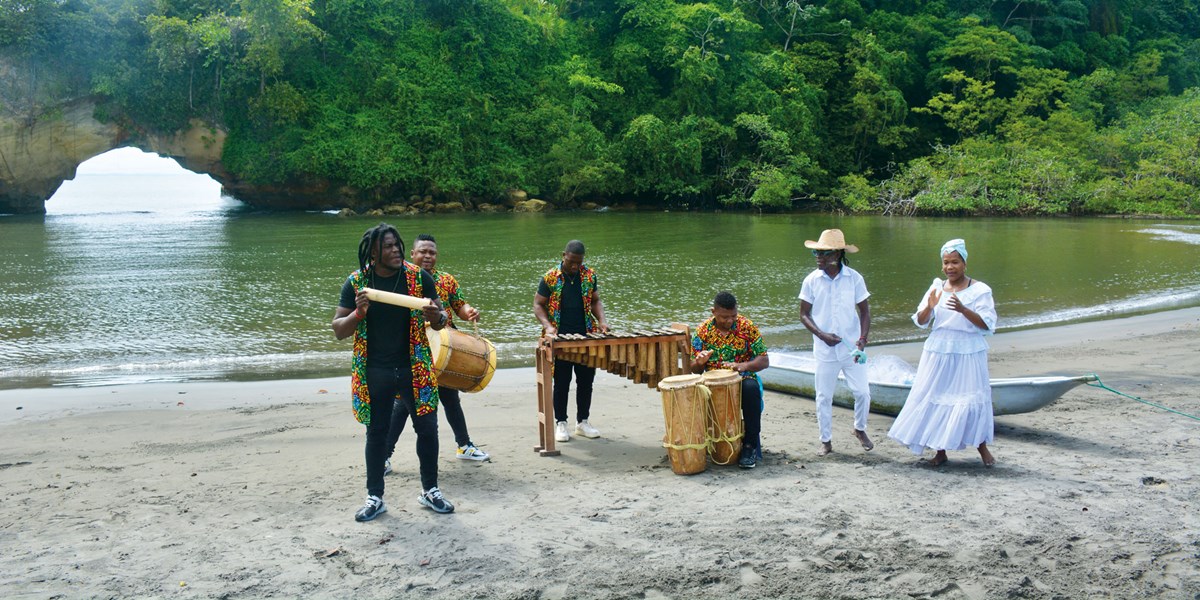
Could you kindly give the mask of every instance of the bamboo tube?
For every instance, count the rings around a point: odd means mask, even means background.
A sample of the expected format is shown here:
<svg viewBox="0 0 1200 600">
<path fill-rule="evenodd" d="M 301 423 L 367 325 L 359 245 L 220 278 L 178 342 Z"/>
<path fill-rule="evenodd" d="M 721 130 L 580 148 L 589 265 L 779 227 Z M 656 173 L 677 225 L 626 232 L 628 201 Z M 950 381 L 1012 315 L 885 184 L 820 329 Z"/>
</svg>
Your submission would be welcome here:
<svg viewBox="0 0 1200 600">
<path fill-rule="evenodd" d="M 433 303 L 430 299 L 383 291 L 370 288 L 364 288 L 370 300 L 408 308 L 418 310 Z"/>
</svg>

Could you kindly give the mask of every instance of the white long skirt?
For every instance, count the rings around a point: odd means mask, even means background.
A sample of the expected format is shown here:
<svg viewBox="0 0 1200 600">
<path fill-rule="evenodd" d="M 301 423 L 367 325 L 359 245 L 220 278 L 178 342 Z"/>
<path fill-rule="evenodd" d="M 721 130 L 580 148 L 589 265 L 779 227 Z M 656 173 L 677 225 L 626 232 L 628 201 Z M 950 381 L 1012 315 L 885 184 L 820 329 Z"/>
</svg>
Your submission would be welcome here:
<svg viewBox="0 0 1200 600">
<path fill-rule="evenodd" d="M 994 421 L 986 350 L 968 354 L 945 354 L 925 350 L 922 355 L 912 387 L 904 405 L 889 431 L 888 436 L 906 446 L 915 454 L 919 455 L 927 448 L 938 450 L 959 450 L 994 441 Z"/>
</svg>

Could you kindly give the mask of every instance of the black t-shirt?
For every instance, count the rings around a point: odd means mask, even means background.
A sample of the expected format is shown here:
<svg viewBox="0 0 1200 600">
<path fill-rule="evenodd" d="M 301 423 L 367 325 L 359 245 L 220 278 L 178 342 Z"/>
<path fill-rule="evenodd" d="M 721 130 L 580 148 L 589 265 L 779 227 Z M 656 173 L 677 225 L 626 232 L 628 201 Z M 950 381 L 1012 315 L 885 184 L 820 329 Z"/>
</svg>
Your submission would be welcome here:
<svg viewBox="0 0 1200 600">
<path fill-rule="evenodd" d="M 411 364 L 409 330 L 410 308 L 372 301 L 367 314 L 367 352 L 369 368 L 388 368 L 407 367 Z M 405 272 L 401 270 L 391 277 L 368 277 L 367 286 L 381 291 L 409 294 Z M 349 277 L 342 287 L 339 307 L 355 310 L 355 290 Z M 435 283 L 430 274 L 422 268 L 420 272 L 424 297 L 438 299 Z"/>
<path fill-rule="evenodd" d="M 585 313 L 590 310 L 590 306 L 585 307 L 582 295 L 581 275 L 577 274 L 571 277 L 563 272 L 563 286 L 560 301 L 560 322 L 557 329 L 558 333 L 573 334 L 587 334 Z M 538 294 L 548 298 L 552 295 L 552 291 L 543 278 L 539 282 Z M 553 322 L 553 315 L 548 315 L 551 319 Z M 598 281 L 595 288 L 598 289 Z"/>
</svg>

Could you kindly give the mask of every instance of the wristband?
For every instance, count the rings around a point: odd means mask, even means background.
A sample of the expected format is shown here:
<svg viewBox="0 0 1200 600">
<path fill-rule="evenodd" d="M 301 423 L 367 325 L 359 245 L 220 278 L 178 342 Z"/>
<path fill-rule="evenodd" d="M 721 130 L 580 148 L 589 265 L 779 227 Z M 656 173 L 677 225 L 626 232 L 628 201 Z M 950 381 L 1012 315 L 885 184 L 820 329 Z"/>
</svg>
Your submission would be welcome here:
<svg viewBox="0 0 1200 600">
<path fill-rule="evenodd" d="M 353 314 L 356 316 L 356 320 L 360 321 L 366 318 L 366 311 L 361 310 L 361 308 L 356 307 Z"/>
</svg>

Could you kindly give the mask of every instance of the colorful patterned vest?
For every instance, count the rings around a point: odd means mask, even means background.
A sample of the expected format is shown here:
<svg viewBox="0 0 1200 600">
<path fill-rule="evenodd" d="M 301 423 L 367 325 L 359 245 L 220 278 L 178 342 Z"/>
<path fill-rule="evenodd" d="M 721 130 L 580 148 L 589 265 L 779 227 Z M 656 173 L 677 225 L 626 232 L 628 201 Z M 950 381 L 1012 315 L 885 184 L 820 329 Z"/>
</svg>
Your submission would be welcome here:
<svg viewBox="0 0 1200 600">
<path fill-rule="evenodd" d="M 459 309 L 467 303 L 460 289 L 457 281 L 453 275 L 435 269 L 430 272 L 435 282 L 437 292 L 445 308 L 449 318 L 446 326 L 450 326 Z"/>
<path fill-rule="evenodd" d="M 587 334 L 594 332 L 596 327 L 595 319 L 590 310 L 595 298 L 596 280 L 595 271 L 585 265 L 581 265 L 580 269 L 581 287 L 586 329 Z M 564 281 L 560 266 L 550 270 L 544 275 L 544 280 L 547 286 L 552 292 L 547 304 L 549 315 L 556 328 L 560 325 L 561 313 L 561 299 Z"/>
<path fill-rule="evenodd" d="M 426 324 L 421 310 L 411 310 L 409 333 L 413 389 L 418 415 L 424 415 L 436 410 L 439 400 L 436 378 L 433 369 L 431 350 L 425 332 Z M 357 421 L 368 427 L 371 421 L 371 405 L 366 378 L 367 358 L 367 319 L 358 322 L 354 337 L 351 381 L 352 389 L 352 407 Z M 424 297 L 420 276 L 421 268 L 404 260 L 403 268 L 410 296 Z M 352 285 L 356 291 L 366 287 L 370 274 L 359 269 L 350 275 Z"/>
</svg>

